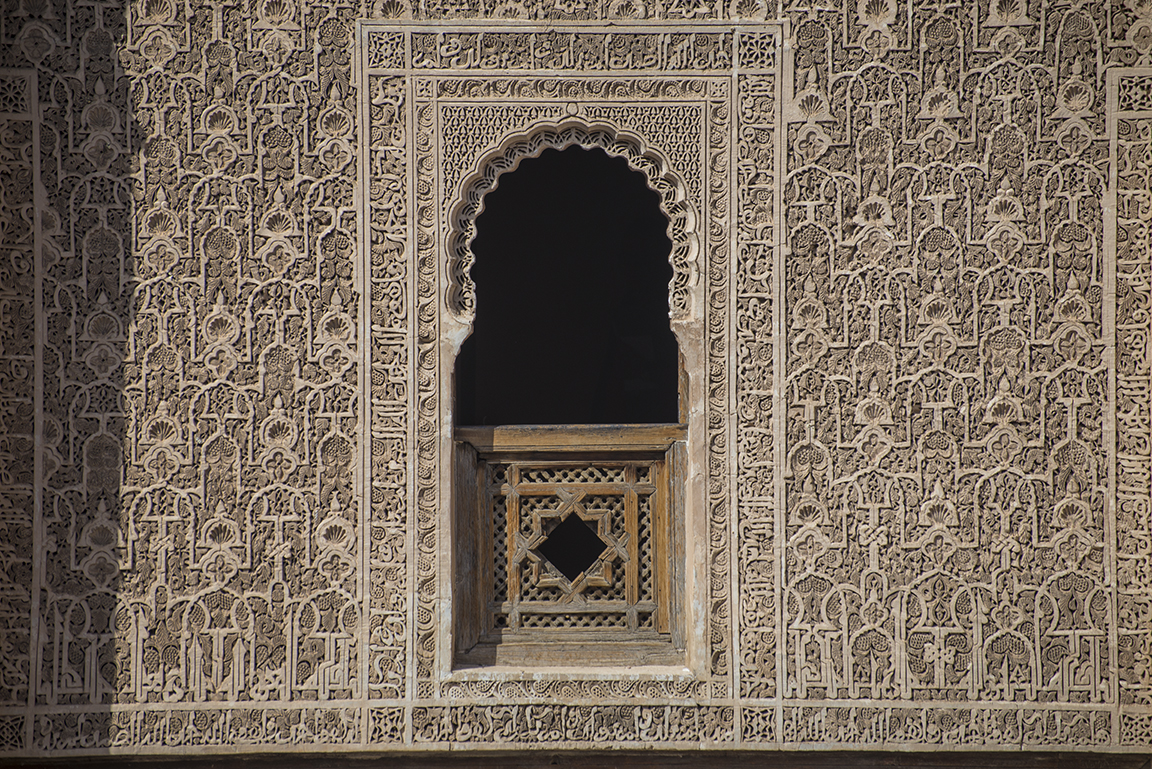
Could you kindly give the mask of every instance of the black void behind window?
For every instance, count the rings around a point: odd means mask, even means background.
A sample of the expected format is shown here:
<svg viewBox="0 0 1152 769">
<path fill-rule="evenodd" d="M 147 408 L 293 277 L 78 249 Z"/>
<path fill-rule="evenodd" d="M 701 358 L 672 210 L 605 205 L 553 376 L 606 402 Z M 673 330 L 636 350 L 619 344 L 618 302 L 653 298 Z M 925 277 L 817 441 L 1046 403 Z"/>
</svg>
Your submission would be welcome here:
<svg viewBox="0 0 1152 769">
<path fill-rule="evenodd" d="M 601 150 L 574 147 L 563 150 L 549 149 L 500 177 L 498 187 L 486 195 L 473 246 L 477 312 L 472 335 L 463 344 L 456 363 L 457 425 L 678 423 L 678 349 L 668 318 L 669 252 L 668 221 L 644 176 Z"/>
</svg>

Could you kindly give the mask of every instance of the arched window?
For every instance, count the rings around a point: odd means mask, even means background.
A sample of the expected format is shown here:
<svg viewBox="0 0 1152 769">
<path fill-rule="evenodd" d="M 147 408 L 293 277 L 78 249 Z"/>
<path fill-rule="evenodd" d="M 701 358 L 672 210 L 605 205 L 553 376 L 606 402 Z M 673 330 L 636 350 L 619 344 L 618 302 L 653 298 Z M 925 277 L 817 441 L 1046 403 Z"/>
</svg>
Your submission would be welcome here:
<svg viewBox="0 0 1152 769">
<path fill-rule="evenodd" d="M 682 418 L 685 386 L 676 338 L 669 323 L 669 285 L 673 277 L 669 219 L 646 175 L 601 149 L 574 145 L 523 158 L 499 175 L 480 203 L 472 243 L 475 314 L 471 336 L 464 341 L 455 363 L 455 660 L 461 666 L 516 663 L 561 664 L 666 664 L 683 660 L 683 628 L 677 599 L 683 566 L 682 483 L 686 429 Z"/>
<path fill-rule="evenodd" d="M 669 325 L 668 286 L 672 276 L 667 218 L 661 211 L 659 197 L 640 172 L 629 169 L 625 158 L 608 156 L 603 150 L 574 147 L 547 150 L 500 177 L 498 187 L 485 196 L 472 247 L 476 259 L 471 274 L 476 287 L 476 314 L 473 331 L 456 360 L 457 425 L 679 423 L 677 344 Z"/>
</svg>

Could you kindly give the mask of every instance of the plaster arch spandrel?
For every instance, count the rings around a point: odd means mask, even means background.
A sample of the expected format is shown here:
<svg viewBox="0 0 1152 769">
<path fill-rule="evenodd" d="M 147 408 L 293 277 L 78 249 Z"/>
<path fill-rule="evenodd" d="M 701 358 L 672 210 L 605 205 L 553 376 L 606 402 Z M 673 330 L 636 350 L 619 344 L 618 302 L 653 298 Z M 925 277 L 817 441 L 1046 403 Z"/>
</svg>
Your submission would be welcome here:
<svg viewBox="0 0 1152 769">
<path fill-rule="evenodd" d="M 566 121 L 558 124 L 538 127 L 530 133 L 517 132 L 505 139 L 497 149 L 486 154 L 471 174 L 465 176 L 453 201 L 448 216 L 451 233 L 448 240 L 446 305 L 452 317 L 470 327 L 475 314 L 475 287 L 469 274 L 475 259 L 470 247 L 475 235 L 475 222 L 484 209 L 484 197 L 498 186 L 500 177 L 515 170 L 524 159 L 537 157 L 546 149 L 599 148 L 611 156 L 624 158 L 631 169 L 643 174 L 650 188 L 659 195 L 662 211 L 669 221 L 667 233 L 672 243 L 669 259 L 674 274 L 669 285 L 669 313 L 675 331 L 678 325 L 692 320 L 698 276 L 697 262 L 700 248 L 697 226 L 699 220 L 683 183 L 659 153 L 645 145 L 641 139 L 610 126 L 579 121 Z"/>
</svg>

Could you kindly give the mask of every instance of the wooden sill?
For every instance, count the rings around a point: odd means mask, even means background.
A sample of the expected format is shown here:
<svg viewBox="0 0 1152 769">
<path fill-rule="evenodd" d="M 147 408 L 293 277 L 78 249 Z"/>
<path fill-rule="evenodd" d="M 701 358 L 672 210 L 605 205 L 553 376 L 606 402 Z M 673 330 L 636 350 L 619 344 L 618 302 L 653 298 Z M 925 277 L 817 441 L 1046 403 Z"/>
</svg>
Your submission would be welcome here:
<svg viewBox="0 0 1152 769">
<path fill-rule="evenodd" d="M 554 451 L 664 451 L 675 442 L 687 438 L 687 424 L 597 424 L 593 425 L 511 425 L 507 426 L 457 427 L 455 433 L 456 440 L 468 443 L 481 453 L 501 452 Z"/>
<path fill-rule="evenodd" d="M 684 664 L 684 651 L 673 647 L 669 639 L 653 640 L 640 640 L 633 638 L 622 641 L 605 639 L 573 641 L 570 636 L 563 640 L 542 641 L 521 639 L 514 642 L 481 642 L 465 653 L 457 653 L 454 663 L 454 671 L 499 666 L 535 669 L 555 667 L 607 667 L 622 666 L 631 668 L 654 666 L 680 666 Z"/>
</svg>

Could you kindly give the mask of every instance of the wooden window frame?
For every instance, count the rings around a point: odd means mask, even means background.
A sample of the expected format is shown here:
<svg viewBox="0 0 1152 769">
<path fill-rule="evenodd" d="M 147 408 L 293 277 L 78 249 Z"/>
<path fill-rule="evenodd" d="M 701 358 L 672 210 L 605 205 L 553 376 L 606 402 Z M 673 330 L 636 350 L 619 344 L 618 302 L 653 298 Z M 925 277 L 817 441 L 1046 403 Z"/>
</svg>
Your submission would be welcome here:
<svg viewBox="0 0 1152 769">
<path fill-rule="evenodd" d="M 683 665 L 685 655 L 684 568 L 684 508 L 687 424 L 647 424 L 643 425 L 590 425 L 457 427 L 455 432 L 454 527 L 455 532 L 454 597 L 454 668 L 489 666 L 646 665 Z M 495 535 L 486 463 L 542 466 L 624 465 L 652 463 L 654 492 L 648 493 L 653 544 L 650 568 L 655 594 L 655 627 L 651 629 L 595 628 L 494 628 L 493 587 Z M 629 531 L 630 557 L 639 559 L 637 531 Z M 512 542 L 510 525 L 505 543 Z M 507 563 L 513 564 L 510 550 Z"/>
</svg>

